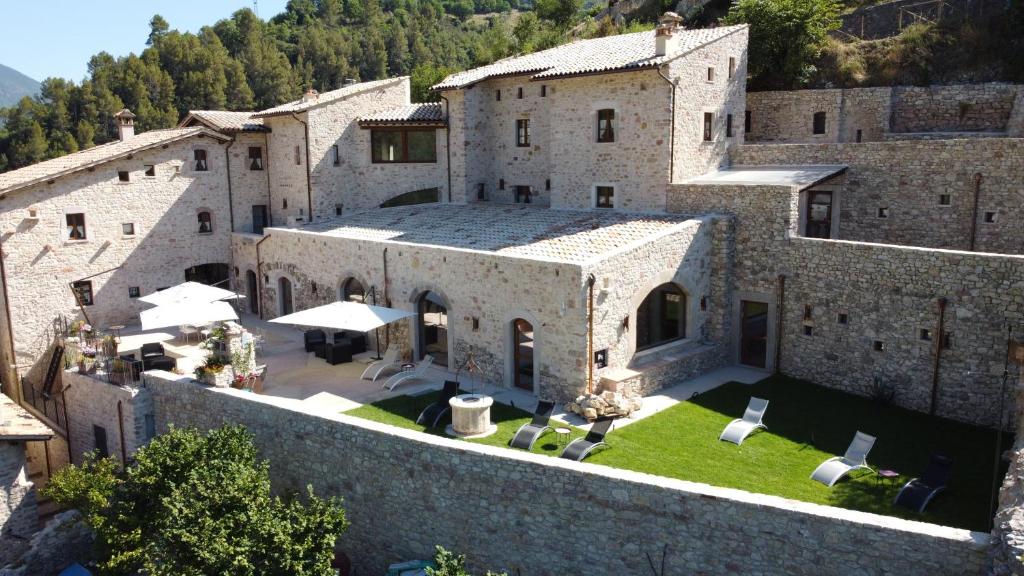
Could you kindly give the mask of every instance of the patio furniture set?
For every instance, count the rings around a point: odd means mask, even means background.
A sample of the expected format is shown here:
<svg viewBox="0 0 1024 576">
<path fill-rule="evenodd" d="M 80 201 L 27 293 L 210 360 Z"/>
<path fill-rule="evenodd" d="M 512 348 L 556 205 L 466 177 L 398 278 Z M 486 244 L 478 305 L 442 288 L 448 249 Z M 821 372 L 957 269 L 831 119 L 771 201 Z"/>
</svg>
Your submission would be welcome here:
<svg viewBox="0 0 1024 576">
<path fill-rule="evenodd" d="M 867 463 L 867 456 L 875 444 L 876 438 L 858 430 L 844 455 L 830 458 L 818 466 L 809 477 L 831 488 L 837 482 L 856 470 L 865 470 L 882 478 L 896 482 L 900 474 L 892 470 L 873 470 Z M 935 496 L 946 489 L 951 474 L 952 459 L 940 454 L 932 454 L 927 468 L 923 476 L 911 479 L 900 489 L 892 504 L 905 507 L 920 513 Z M 762 419 L 768 407 L 768 400 L 752 397 L 742 418 L 731 421 L 722 432 L 719 439 L 739 445 L 753 432 L 760 429 L 768 430 Z"/>
<path fill-rule="evenodd" d="M 329 364 L 334 365 L 353 361 L 353 356 L 367 351 L 367 341 L 365 333 L 349 330 L 343 330 L 332 333 L 332 342 L 327 342 L 327 335 L 321 328 L 304 331 L 304 348 L 306 352 L 313 352 L 317 357 L 322 358 Z"/>
</svg>

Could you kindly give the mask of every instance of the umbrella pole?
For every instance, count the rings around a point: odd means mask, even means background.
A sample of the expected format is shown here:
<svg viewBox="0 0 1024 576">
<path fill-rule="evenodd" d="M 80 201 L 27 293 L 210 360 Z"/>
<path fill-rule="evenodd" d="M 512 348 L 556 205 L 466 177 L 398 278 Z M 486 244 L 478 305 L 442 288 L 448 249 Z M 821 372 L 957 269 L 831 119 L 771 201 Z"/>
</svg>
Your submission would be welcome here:
<svg viewBox="0 0 1024 576">
<path fill-rule="evenodd" d="M 376 350 L 376 356 L 375 360 L 380 360 L 382 359 L 380 351 L 380 334 L 379 327 L 374 329 L 375 330 Z M 376 290 L 375 286 L 371 286 L 371 295 L 374 305 L 378 304 L 377 303 L 376 294 Z"/>
</svg>

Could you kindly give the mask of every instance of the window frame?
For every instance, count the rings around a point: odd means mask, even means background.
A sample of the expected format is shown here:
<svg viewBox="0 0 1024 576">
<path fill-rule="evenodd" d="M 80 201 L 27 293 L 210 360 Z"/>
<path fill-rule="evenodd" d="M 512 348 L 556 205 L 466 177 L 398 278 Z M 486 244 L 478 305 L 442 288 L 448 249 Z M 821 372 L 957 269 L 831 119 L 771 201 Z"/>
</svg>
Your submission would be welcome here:
<svg viewBox="0 0 1024 576">
<path fill-rule="evenodd" d="M 712 66 L 708 66 L 706 74 L 706 83 L 714 83 L 715 79 L 715 68 Z"/>
<path fill-rule="evenodd" d="M 341 162 L 339 145 L 335 144 L 331 148 L 332 154 L 332 166 L 340 166 Z"/>
<path fill-rule="evenodd" d="M 617 207 L 616 193 L 616 186 L 612 184 L 595 184 L 593 188 L 593 195 L 592 208 L 601 210 L 614 209 Z M 603 188 L 611 191 L 610 195 L 602 195 Z M 606 198 L 609 200 L 608 205 L 602 205 L 602 200 Z"/>
<path fill-rule="evenodd" d="M 726 137 L 729 138 L 734 137 L 733 124 L 733 115 L 730 113 L 726 115 Z"/>
<path fill-rule="evenodd" d="M 736 58 L 731 56 L 728 59 L 728 79 L 734 78 L 736 69 Z"/>
<path fill-rule="evenodd" d="M 597 129 L 596 140 L 597 143 L 615 143 L 617 134 L 616 117 L 616 108 L 603 108 L 596 111 L 596 131 Z M 603 130 L 602 123 L 607 123 L 607 129 Z M 605 116 L 611 116 L 606 118 Z"/>
<path fill-rule="evenodd" d="M 134 222 L 121 222 L 122 232 L 122 237 L 136 237 L 136 231 Z M 126 232 L 125 227 L 130 227 L 131 232 Z"/>
<path fill-rule="evenodd" d="M 65 212 L 65 225 L 63 233 L 64 240 L 70 242 L 83 242 L 89 240 L 88 230 L 88 226 L 86 222 L 86 217 L 84 212 Z M 81 226 L 81 237 L 74 238 L 72 232 L 76 226 Z M 75 217 L 79 217 L 80 223 L 72 223 L 70 220 Z"/>
<path fill-rule="evenodd" d="M 214 230 L 213 223 L 212 212 L 206 209 L 197 211 L 197 218 L 199 226 L 197 232 L 197 233 L 202 235 L 213 234 Z M 206 224 L 208 229 L 204 230 L 204 224 Z M 206 215 L 206 219 L 204 223 L 203 215 Z"/>
<path fill-rule="evenodd" d="M 248 146 L 248 169 L 251 171 L 262 171 L 265 169 L 263 159 L 262 146 Z M 254 156 L 254 150 L 256 154 Z"/>
<path fill-rule="evenodd" d="M 93 288 L 91 280 L 81 280 L 72 282 L 71 286 L 75 296 L 76 305 L 85 306 L 92 306 L 95 304 Z"/>
<path fill-rule="evenodd" d="M 687 340 L 689 336 L 689 320 L 690 312 L 688 308 L 690 304 L 690 296 L 684 288 L 676 282 L 668 281 L 653 287 L 644 297 L 637 306 L 635 311 L 636 323 L 636 330 L 634 338 L 634 353 L 644 353 Z M 661 296 L 667 294 L 672 294 L 679 297 L 678 306 L 678 316 L 675 320 L 678 335 L 674 337 L 655 341 L 649 341 L 642 345 L 640 340 L 642 323 L 650 323 L 652 319 L 650 315 L 641 316 L 641 311 L 652 297 Z M 656 320 L 663 323 L 668 318 L 664 315 Z M 673 290 L 669 291 L 665 288 L 670 286 Z"/>
<path fill-rule="evenodd" d="M 144 164 L 144 177 L 149 178 L 156 178 L 156 164 Z"/>
<path fill-rule="evenodd" d="M 530 140 L 530 136 L 529 119 L 516 119 L 516 147 L 528 147 L 531 145 Z"/>
<path fill-rule="evenodd" d="M 714 142 L 714 112 L 703 112 L 702 129 L 702 142 Z"/>
<path fill-rule="evenodd" d="M 193 172 L 209 172 L 208 152 L 205 148 L 197 148 L 193 150 Z"/>
<path fill-rule="evenodd" d="M 827 112 L 823 111 L 818 111 L 813 113 L 812 118 L 812 135 L 817 136 L 822 136 L 827 134 Z M 820 122 L 820 131 L 819 128 L 819 120 Z"/>
<path fill-rule="evenodd" d="M 136 286 L 132 286 L 128 288 L 128 297 L 131 299 L 139 298 L 141 296 L 141 292 L 140 287 Z"/>
<path fill-rule="evenodd" d="M 118 178 L 118 182 L 121 184 L 126 184 L 131 182 L 130 171 L 126 170 L 117 170 Z"/>
<path fill-rule="evenodd" d="M 370 151 L 372 164 L 437 164 L 437 157 L 436 128 L 408 127 L 375 127 L 370 130 Z M 400 159 L 396 160 L 387 160 L 379 159 L 376 154 L 376 147 L 374 144 L 374 138 L 375 134 L 384 133 L 393 133 L 397 132 L 401 134 Z M 434 142 L 433 153 L 433 158 L 430 160 L 409 160 L 408 149 L 409 151 L 409 141 L 408 134 L 414 132 L 431 133 Z"/>
</svg>

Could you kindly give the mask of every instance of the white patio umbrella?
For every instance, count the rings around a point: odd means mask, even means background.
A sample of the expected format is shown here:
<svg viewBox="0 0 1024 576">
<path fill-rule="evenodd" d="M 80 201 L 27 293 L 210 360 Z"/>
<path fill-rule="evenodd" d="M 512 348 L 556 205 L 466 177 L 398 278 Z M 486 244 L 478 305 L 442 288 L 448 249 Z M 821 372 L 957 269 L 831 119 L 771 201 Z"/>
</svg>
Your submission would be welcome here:
<svg viewBox="0 0 1024 576">
<path fill-rule="evenodd" d="M 338 330 L 350 330 L 362 332 L 366 332 L 407 317 L 414 316 L 414 313 L 392 308 L 371 305 L 348 301 L 337 301 L 328 304 L 304 310 L 273 319 L 269 322 L 276 323 L 306 326 Z"/>
<path fill-rule="evenodd" d="M 232 291 L 200 283 L 188 281 L 181 284 L 140 297 L 138 300 L 151 304 L 157 305 L 178 304 L 188 302 L 213 302 L 223 300 L 239 298 L 241 296 Z"/>
<path fill-rule="evenodd" d="M 218 321 L 237 320 L 238 317 L 233 308 L 226 302 L 221 301 L 209 302 L 196 301 L 196 302 L 173 303 L 158 306 L 141 312 L 140 315 L 142 330 L 148 330 L 166 327 L 188 325 L 202 325 Z"/>
</svg>

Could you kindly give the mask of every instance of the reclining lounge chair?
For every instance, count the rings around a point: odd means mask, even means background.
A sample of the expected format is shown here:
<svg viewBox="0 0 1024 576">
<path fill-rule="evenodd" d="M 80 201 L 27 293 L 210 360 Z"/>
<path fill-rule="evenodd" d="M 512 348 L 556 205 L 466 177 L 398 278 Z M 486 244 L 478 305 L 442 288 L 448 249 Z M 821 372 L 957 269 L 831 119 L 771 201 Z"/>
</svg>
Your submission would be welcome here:
<svg viewBox="0 0 1024 576">
<path fill-rule="evenodd" d="M 758 429 L 767 429 L 762 420 L 768 404 L 768 400 L 752 397 L 750 400 L 742 418 L 734 420 L 728 424 L 720 435 L 719 440 L 725 440 L 736 444 L 740 446 L 747 436 Z"/>
<path fill-rule="evenodd" d="M 450 412 L 450 407 L 449 400 L 458 394 L 459 383 L 455 381 L 445 381 L 443 389 L 439 393 L 437 400 L 422 411 L 416 421 L 417 424 L 425 425 L 429 428 L 435 428 L 444 416 Z"/>
<path fill-rule="evenodd" d="M 531 422 L 524 424 L 518 429 L 510 443 L 510 447 L 531 450 L 535 442 L 546 433 L 554 429 L 548 424 L 555 405 L 553 402 L 539 401 Z"/>
<path fill-rule="evenodd" d="M 434 360 L 431 355 L 427 355 L 410 370 L 400 372 L 391 376 L 384 382 L 383 387 L 391 391 L 400 384 L 409 380 L 418 379 L 424 377 L 427 371 Z"/>
<path fill-rule="evenodd" d="M 866 458 L 877 438 L 858 431 L 843 457 L 830 458 L 817 467 L 811 476 L 812 479 L 820 482 L 830 487 L 853 470 L 862 469 L 875 473 L 867 464 Z"/>
<path fill-rule="evenodd" d="M 381 360 L 375 361 L 369 364 L 361 375 L 361 379 L 369 379 L 374 382 L 380 374 L 387 370 L 396 370 L 400 369 L 401 364 L 399 360 L 399 349 L 394 346 L 389 346 L 385 352 Z"/>
<path fill-rule="evenodd" d="M 614 417 L 608 416 L 601 416 L 596 419 L 588 433 L 584 438 L 578 438 L 569 443 L 559 457 L 577 461 L 581 461 L 589 455 L 594 449 L 609 447 L 604 441 L 604 438 L 611 429 Z"/>
<path fill-rule="evenodd" d="M 919 478 L 915 478 L 906 483 L 900 490 L 894 500 L 894 505 L 899 505 L 921 513 L 934 497 L 945 489 L 951 475 L 952 465 L 952 460 L 944 455 L 933 454 L 924 474 Z"/>
</svg>

